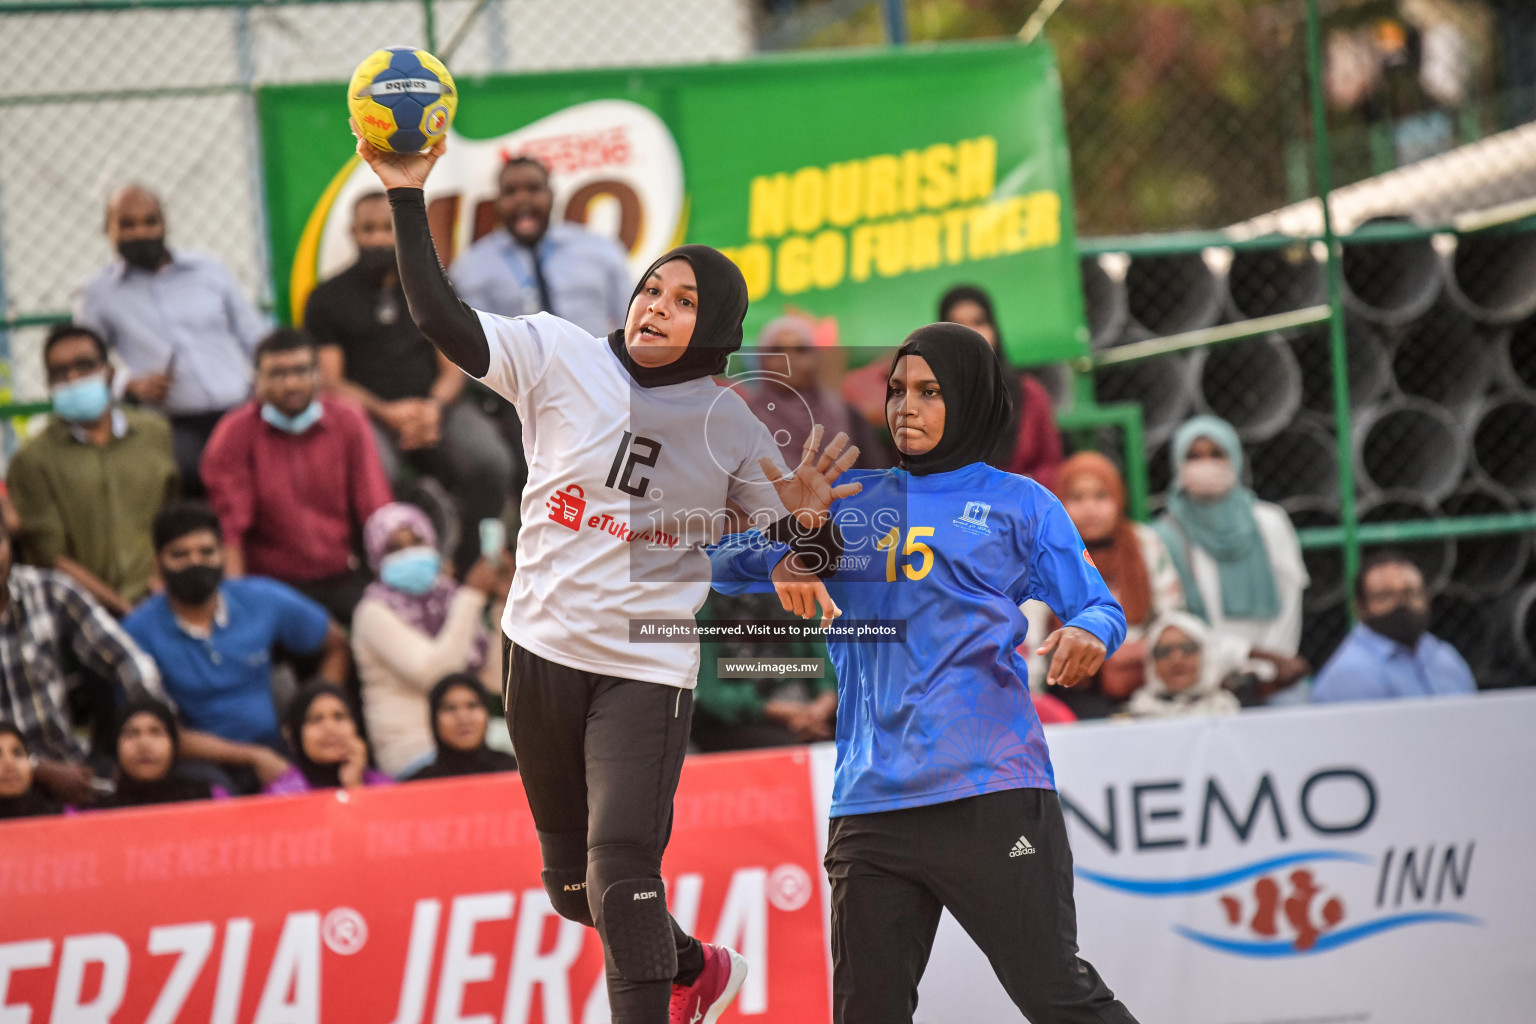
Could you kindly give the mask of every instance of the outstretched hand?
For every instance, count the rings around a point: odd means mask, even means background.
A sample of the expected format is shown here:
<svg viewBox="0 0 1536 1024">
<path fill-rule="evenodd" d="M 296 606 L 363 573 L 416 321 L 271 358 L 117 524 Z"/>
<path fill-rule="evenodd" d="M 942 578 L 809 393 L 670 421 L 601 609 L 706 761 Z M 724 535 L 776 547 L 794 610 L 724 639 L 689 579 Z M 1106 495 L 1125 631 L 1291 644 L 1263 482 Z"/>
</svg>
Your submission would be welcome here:
<svg viewBox="0 0 1536 1024">
<path fill-rule="evenodd" d="M 1075 686 L 1099 670 L 1106 657 L 1106 645 L 1094 635 L 1078 627 L 1064 626 L 1050 634 L 1036 652 L 1039 656 L 1052 655 L 1047 683 L 1068 687 Z"/>
<path fill-rule="evenodd" d="M 357 153 L 376 173 L 386 190 L 401 187 L 424 189 L 425 182 L 433 167 L 446 150 L 446 139 L 442 139 L 425 151 L 413 153 L 400 153 L 383 150 L 375 146 L 363 136 L 355 119 L 348 119 L 352 132 L 357 139 Z"/>
<path fill-rule="evenodd" d="M 774 486 L 785 508 L 807 529 L 819 527 L 825 520 L 831 503 L 835 500 L 859 494 L 863 484 L 855 483 L 833 486 L 839 476 L 853 465 L 859 453 L 858 446 L 849 447 L 846 433 L 838 433 L 827 446 L 825 451 L 820 451 L 824 427 L 816 423 L 802 450 L 802 458 L 789 477 L 784 476 L 770 458 L 761 458 L 760 463 L 766 477 Z"/>
</svg>

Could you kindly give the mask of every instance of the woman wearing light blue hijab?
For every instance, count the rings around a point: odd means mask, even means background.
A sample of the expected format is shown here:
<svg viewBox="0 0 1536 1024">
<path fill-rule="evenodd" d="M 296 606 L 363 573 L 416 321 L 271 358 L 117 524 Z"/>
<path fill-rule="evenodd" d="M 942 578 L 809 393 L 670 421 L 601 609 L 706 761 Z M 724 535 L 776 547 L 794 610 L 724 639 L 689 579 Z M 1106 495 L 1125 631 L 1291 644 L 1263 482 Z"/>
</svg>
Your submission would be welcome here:
<svg viewBox="0 0 1536 1024">
<path fill-rule="evenodd" d="M 1243 451 L 1236 432 L 1228 423 L 1214 416 L 1198 416 L 1184 423 L 1176 433 L 1170 449 L 1175 471 L 1166 511 L 1154 524 L 1177 568 L 1184 589 L 1188 610 L 1219 632 L 1241 638 L 1253 648 L 1285 656 L 1296 656 L 1300 640 L 1302 592 L 1310 582 L 1295 531 L 1284 509 L 1258 499 L 1241 481 Z"/>
</svg>

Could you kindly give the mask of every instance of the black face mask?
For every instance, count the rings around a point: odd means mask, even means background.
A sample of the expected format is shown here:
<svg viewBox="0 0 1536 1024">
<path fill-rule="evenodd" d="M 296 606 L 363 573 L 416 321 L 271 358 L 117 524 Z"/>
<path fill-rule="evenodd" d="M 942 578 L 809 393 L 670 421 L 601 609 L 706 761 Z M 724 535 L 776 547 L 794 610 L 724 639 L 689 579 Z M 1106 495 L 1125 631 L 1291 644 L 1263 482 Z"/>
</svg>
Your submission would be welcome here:
<svg viewBox="0 0 1536 1024">
<path fill-rule="evenodd" d="M 1412 650 L 1428 628 L 1428 610 L 1418 609 L 1406 604 L 1402 604 L 1383 614 L 1372 616 L 1363 616 L 1361 620 L 1368 628 Z"/>
<path fill-rule="evenodd" d="M 125 240 L 118 243 L 117 250 L 124 260 L 132 266 L 150 271 L 158 269 L 164 261 L 168 253 L 163 237 Z"/>
<path fill-rule="evenodd" d="M 164 580 L 167 592 L 177 600 L 185 604 L 194 605 L 201 605 L 213 596 L 223 575 L 223 566 L 191 565 L 175 572 L 165 573 Z"/>
<path fill-rule="evenodd" d="M 363 272 L 370 280 L 381 281 L 388 273 L 397 270 L 396 249 L 392 246 L 370 246 L 360 248 L 358 262 Z"/>
</svg>

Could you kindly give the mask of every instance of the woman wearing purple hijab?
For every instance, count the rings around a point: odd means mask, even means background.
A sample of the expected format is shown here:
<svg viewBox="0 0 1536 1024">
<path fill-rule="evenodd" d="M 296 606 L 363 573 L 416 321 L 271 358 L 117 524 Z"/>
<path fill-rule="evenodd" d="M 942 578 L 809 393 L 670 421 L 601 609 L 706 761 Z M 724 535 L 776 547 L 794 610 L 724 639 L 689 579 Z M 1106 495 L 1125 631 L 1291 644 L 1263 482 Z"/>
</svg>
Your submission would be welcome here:
<svg viewBox="0 0 1536 1024">
<path fill-rule="evenodd" d="M 363 539 L 366 556 L 378 580 L 367 588 L 352 621 L 352 645 L 360 678 L 365 716 L 377 763 L 385 773 L 397 777 L 429 761 L 437 747 L 428 723 L 428 693 L 445 674 L 470 670 L 499 688 L 500 659 L 489 652 L 484 622 L 491 595 L 500 591 L 497 566 L 484 558 L 470 567 L 461 586 L 443 573 L 436 533 L 427 515 L 414 505 L 396 502 L 381 507 L 365 522 Z"/>
</svg>

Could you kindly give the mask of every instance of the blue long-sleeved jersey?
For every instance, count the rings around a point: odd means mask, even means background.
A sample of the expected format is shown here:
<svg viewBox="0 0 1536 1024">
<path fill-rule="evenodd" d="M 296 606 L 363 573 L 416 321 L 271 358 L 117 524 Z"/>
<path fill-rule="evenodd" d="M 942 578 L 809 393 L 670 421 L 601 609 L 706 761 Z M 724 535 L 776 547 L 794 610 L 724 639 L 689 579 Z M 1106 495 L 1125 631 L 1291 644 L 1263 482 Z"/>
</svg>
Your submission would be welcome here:
<svg viewBox="0 0 1536 1024">
<path fill-rule="evenodd" d="M 845 543 L 843 560 L 826 586 L 848 619 L 905 620 L 905 643 L 871 643 L 831 636 L 827 644 L 838 675 L 837 758 L 831 815 L 838 816 L 921 806 L 1018 787 L 1054 788 L 1054 776 L 1041 726 L 1029 695 L 1027 662 L 1017 651 L 1028 629 L 1019 605 L 1031 598 L 1045 602 L 1069 625 L 1088 630 L 1113 653 L 1125 638 L 1126 618 L 1092 563 L 1074 526 L 1058 500 L 1035 481 L 976 463 L 950 473 L 913 476 L 901 470 L 851 471 L 838 482 L 862 482 L 863 492 L 831 506 Z M 762 588 L 787 547 L 768 543 L 759 532 L 729 536 L 711 552 L 715 588 L 727 594 Z"/>
</svg>

